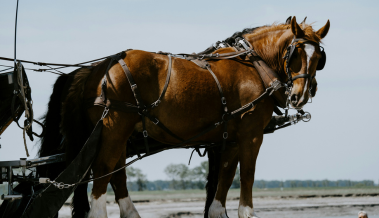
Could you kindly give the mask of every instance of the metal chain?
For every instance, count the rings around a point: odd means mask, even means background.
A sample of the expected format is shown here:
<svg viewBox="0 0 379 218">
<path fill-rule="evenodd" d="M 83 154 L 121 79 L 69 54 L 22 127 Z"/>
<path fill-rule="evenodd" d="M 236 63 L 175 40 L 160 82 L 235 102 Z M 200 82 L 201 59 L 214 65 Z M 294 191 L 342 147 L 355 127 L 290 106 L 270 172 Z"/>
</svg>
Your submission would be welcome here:
<svg viewBox="0 0 379 218">
<path fill-rule="evenodd" d="M 59 189 L 63 189 L 72 187 L 76 185 L 77 184 L 65 184 L 62 182 L 51 181 L 50 179 L 47 179 L 46 182 L 47 183 L 51 184 L 57 188 Z"/>
</svg>

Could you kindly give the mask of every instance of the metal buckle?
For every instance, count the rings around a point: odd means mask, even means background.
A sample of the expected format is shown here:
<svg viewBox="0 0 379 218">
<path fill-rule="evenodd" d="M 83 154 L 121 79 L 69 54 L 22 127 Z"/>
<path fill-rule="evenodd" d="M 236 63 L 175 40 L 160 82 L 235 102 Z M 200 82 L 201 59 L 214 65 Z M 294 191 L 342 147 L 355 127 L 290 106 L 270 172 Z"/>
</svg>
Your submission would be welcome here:
<svg viewBox="0 0 379 218">
<path fill-rule="evenodd" d="M 226 105 L 226 101 L 225 97 L 222 97 L 221 100 L 223 105 Z"/>
<path fill-rule="evenodd" d="M 154 107 L 157 107 L 160 103 L 162 101 L 158 100 L 157 101 L 153 103 Z"/>
<path fill-rule="evenodd" d="M 131 85 L 132 90 L 135 86 L 137 89 L 137 84 L 132 84 L 134 85 Z"/>
<path fill-rule="evenodd" d="M 224 132 L 223 135 L 223 139 L 227 139 L 228 137 L 228 132 Z"/>
<path fill-rule="evenodd" d="M 156 120 L 156 122 L 152 121 L 156 126 L 160 121 L 159 120 L 155 118 Z"/>
<path fill-rule="evenodd" d="M 101 117 L 101 120 L 105 118 L 109 111 L 109 107 L 108 109 L 106 106 Z"/>
<path fill-rule="evenodd" d="M 143 135 L 146 139 L 148 137 L 148 133 L 145 129 L 143 132 Z"/>
<path fill-rule="evenodd" d="M 250 49 L 246 43 L 245 44 L 245 39 L 242 39 L 238 41 L 244 48 L 246 50 L 250 50 Z"/>
</svg>

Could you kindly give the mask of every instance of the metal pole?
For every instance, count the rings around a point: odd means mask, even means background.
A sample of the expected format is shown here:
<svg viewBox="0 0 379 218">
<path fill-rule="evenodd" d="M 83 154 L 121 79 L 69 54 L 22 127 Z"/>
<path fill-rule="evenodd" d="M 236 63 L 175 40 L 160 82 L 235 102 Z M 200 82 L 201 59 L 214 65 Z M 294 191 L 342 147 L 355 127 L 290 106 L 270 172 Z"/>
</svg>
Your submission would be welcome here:
<svg viewBox="0 0 379 218">
<path fill-rule="evenodd" d="M 12 166 L 8 166 L 10 167 L 7 167 L 8 179 L 8 195 L 13 195 L 13 173 Z"/>
<path fill-rule="evenodd" d="M 14 64 L 17 65 L 16 60 L 16 45 L 17 29 L 17 24 L 18 10 L 18 6 L 19 0 L 17 0 L 16 12 L 15 23 L 15 28 L 14 43 Z"/>
</svg>

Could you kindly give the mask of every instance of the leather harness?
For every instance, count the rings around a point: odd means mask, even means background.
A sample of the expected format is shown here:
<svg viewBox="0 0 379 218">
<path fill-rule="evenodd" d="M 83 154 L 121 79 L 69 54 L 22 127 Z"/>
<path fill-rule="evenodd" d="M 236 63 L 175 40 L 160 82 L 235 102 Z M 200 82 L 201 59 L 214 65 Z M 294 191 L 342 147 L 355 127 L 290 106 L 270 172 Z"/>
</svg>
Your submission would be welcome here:
<svg viewBox="0 0 379 218">
<path fill-rule="evenodd" d="M 209 126 L 195 136 L 185 140 L 175 134 L 156 118 L 149 113 L 150 110 L 158 106 L 167 89 L 170 80 L 172 65 L 172 54 L 168 53 L 163 53 L 168 55 L 169 61 L 166 80 L 164 87 L 158 99 L 150 105 L 143 102 L 138 88 L 128 67 L 124 61 L 125 51 L 109 57 L 110 61 L 102 81 L 101 90 L 101 96 L 94 98 L 87 99 L 86 103 L 88 107 L 97 106 L 101 106 L 105 108 L 104 114 L 111 109 L 131 113 L 137 113 L 141 116 L 143 129 L 144 142 L 147 156 L 150 152 L 147 138 L 148 134 L 146 127 L 146 117 L 156 125 L 174 138 L 180 141 L 180 143 L 171 147 L 174 148 L 183 147 L 186 143 L 190 142 L 216 128 L 221 125 L 224 125 L 223 134 L 222 152 L 225 148 L 228 136 L 227 127 L 227 122 L 239 116 L 251 109 L 263 99 L 268 96 L 272 95 L 276 100 L 278 105 L 284 108 L 288 106 L 287 97 L 283 91 L 277 91 L 284 88 L 288 90 L 288 85 L 280 81 L 278 74 L 269 67 L 250 46 L 246 46 L 247 41 L 242 39 L 238 42 L 243 45 L 243 49 L 239 48 L 236 52 L 204 54 L 178 54 L 175 56 L 181 56 L 188 60 L 192 61 L 201 67 L 208 70 L 216 82 L 221 98 L 221 102 L 223 109 L 223 114 L 220 120 Z M 227 104 L 221 85 L 212 70 L 210 64 L 204 59 L 211 60 L 218 60 L 234 58 L 245 54 L 258 72 L 265 85 L 266 89 L 258 98 L 231 112 L 228 111 Z M 136 105 L 127 102 L 123 102 L 107 98 L 106 93 L 108 71 L 116 60 L 120 64 L 126 76 L 136 101 Z M 291 59 L 296 44 L 293 43 L 303 40 L 303 43 L 311 43 L 303 39 L 295 39 L 287 49 L 286 59 L 287 65 L 287 73 L 291 82 L 298 78 L 310 78 L 309 74 L 304 74 L 294 77 L 289 73 L 288 64 Z"/>
</svg>

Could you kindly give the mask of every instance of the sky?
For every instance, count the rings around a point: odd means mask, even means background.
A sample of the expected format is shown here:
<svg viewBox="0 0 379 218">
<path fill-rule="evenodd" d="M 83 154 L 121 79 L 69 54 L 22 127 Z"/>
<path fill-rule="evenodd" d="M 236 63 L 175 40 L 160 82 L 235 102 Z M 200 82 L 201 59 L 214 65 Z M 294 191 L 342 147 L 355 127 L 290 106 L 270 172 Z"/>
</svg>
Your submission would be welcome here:
<svg viewBox="0 0 379 218">
<path fill-rule="evenodd" d="M 289 16 L 296 16 L 299 22 L 307 15 L 307 23 L 312 23 L 315 30 L 321 28 L 329 18 L 331 25 L 330 30 L 323 42 L 327 57 L 325 69 L 317 73 L 318 91 L 312 104 L 307 104 L 304 109 L 312 114 L 312 120 L 307 123 L 301 123 L 265 136 L 257 161 L 255 178 L 269 180 L 311 179 L 316 180 L 327 179 L 331 180 L 344 179 L 358 180 L 369 179 L 379 183 L 379 144 L 377 136 L 379 119 L 377 115 L 379 88 L 378 84 L 379 36 L 379 1 L 358 1 L 336 0 L 304 1 L 300 4 L 296 1 L 222 1 L 143 0 L 79 1 L 30 1 L 20 0 L 19 5 L 17 44 L 17 58 L 32 61 L 73 64 L 111 55 L 130 48 L 151 51 L 165 51 L 175 53 L 185 53 L 200 52 L 215 42 L 224 39 L 245 28 L 253 27 L 285 21 Z M 169 164 L 187 164 L 191 151 L 187 149 L 165 151 L 137 162 L 133 166 L 141 169 L 149 180 L 167 179 L 163 169 Z M 27 71 L 32 90 L 35 116 L 40 118 L 46 111 L 46 106 L 57 75 L 46 73 Z M 13 57 L 14 24 L 16 1 L 1 0 L 0 15 L 0 57 Z M 13 160 L 26 157 L 22 137 L 22 132 L 14 123 L 1 135 L 0 161 Z M 31 158 L 36 157 L 39 143 L 27 141 Z M 194 154 L 190 167 L 194 167 L 207 160 Z M 12 62 L 0 61 L 1 65 L 12 65 Z M 37 67 L 25 63 L 25 67 Z M 70 72 L 73 68 L 62 71 Z"/>
</svg>

